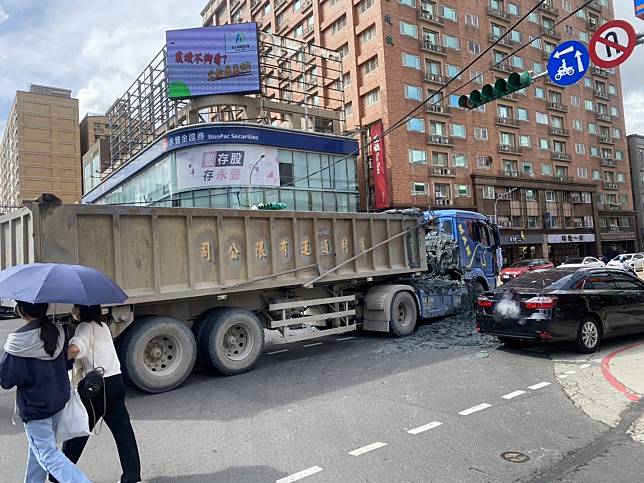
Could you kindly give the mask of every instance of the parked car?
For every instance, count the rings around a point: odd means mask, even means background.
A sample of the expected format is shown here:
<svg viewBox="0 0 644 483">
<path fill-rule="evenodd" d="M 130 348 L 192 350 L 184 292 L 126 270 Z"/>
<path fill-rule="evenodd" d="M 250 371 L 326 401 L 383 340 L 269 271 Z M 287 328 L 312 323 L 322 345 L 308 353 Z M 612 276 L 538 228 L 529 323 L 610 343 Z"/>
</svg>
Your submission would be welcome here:
<svg viewBox="0 0 644 483">
<path fill-rule="evenodd" d="M 530 271 L 554 268 L 554 264 L 548 260 L 544 259 L 526 259 L 515 263 L 501 271 L 501 279 L 505 282 L 511 279 L 519 276 Z"/>
<path fill-rule="evenodd" d="M 559 267 L 580 268 L 595 268 L 604 267 L 606 264 L 602 261 L 594 257 L 589 256 L 587 257 L 572 257 L 565 260 Z"/>
<path fill-rule="evenodd" d="M 596 351 L 604 338 L 644 331 L 644 282 L 631 274 L 620 269 L 600 268 L 577 268 L 573 267 L 531 272 L 510 281 L 494 291 L 484 293 L 477 300 L 477 328 L 480 332 L 495 335 L 503 342 L 510 345 L 529 340 L 545 342 L 562 341 L 574 341 L 578 352 L 589 353 Z"/>
<path fill-rule="evenodd" d="M 607 266 L 610 267 L 620 268 L 626 270 L 640 271 L 644 270 L 644 255 L 640 253 L 633 253 L 629 254 L 625 254 L 617 256 L 607 263 Z"/>
</svg>

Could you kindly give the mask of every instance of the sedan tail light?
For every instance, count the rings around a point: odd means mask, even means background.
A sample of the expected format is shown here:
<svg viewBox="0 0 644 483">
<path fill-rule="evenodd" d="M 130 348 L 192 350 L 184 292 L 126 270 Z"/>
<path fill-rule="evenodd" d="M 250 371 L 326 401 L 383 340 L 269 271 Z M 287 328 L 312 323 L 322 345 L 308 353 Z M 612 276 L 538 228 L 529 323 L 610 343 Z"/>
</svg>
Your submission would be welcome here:
<svg viewBox="0 0 644 483">
<path fill-rule="evenodd" d="M 479 307 L 486 308 L 490 308 L 495 304 L 492 300 L 487 297 L 483 295 L 482 295 L 478 297 L 478 299 L 477 303 Z"/>
<path fill-rule="evenodd" d="M 536 296 L 538 297 L 533 297 L 525 301 L 524 304 L 525 308 L 529 310 L 544 310 L 553 309 L 556 305 L 557 301 L 557 297 L 543 296 Z"/>
</svg>

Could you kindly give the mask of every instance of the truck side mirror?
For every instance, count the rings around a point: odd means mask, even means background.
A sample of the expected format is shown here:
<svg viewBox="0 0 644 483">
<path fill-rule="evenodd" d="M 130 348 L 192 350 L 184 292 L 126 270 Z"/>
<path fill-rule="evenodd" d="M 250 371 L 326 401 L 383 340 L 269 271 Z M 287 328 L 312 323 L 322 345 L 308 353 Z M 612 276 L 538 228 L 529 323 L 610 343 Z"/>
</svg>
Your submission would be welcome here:
<svg viewBox="0 0 644 483">
<path fill-rule="evenodd" d="M 499 230 L 498 225 L 492 223 L 491 228 L 493 234 L 494 244 L 495 247 L 499 247 L 501 245 L 500 234 Z"/>
</svg>

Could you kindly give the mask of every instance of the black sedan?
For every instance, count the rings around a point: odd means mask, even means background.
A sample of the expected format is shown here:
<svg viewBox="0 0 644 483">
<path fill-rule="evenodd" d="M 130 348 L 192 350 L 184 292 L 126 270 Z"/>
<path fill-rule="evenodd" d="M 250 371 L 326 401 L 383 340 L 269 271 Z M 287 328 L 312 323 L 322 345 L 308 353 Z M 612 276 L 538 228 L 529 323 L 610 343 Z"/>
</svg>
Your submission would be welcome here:
<svg viewBox="0 0 644 483">
<path fill-rule="evenodd" d="M 577 349 L 584 354 L 596 351 L 602 339 L 607 337 L 644 332 L 644 282 L 623 270 L 604 268 L 558 268 L 544 271 L 531 272 L 513 280 L 492 292 L 488 292 L 480 296 L 477 303 L 477 330 L 496 336 L 509 346 L 527 340 L 544 342 L 561 341 L 574 341 Z"/>
</svg>

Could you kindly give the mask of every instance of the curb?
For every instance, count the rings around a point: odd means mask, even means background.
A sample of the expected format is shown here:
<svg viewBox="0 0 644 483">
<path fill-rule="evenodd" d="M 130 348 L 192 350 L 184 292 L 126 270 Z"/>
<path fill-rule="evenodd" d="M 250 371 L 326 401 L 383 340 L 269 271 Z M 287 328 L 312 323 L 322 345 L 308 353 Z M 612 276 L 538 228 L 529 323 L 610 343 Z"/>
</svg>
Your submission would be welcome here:
<svg viewBox="0 0 644 483">
<path fill-rule="evenodd" d="M 631 401 L 636 402 L 640 400 L 641 396 L 630 389 L 626 386 L 613 375 L 610 368 L 610 363 L 615 357 L 624 352 L 644 344 L 644 342 L 637 342 L 639 343 L 630 344 L 612 352 L 601 360 L 601 366 L 602 374 L 607 381 L 618 391 L 622 393 L 625 397 Z"/>
</svg>

